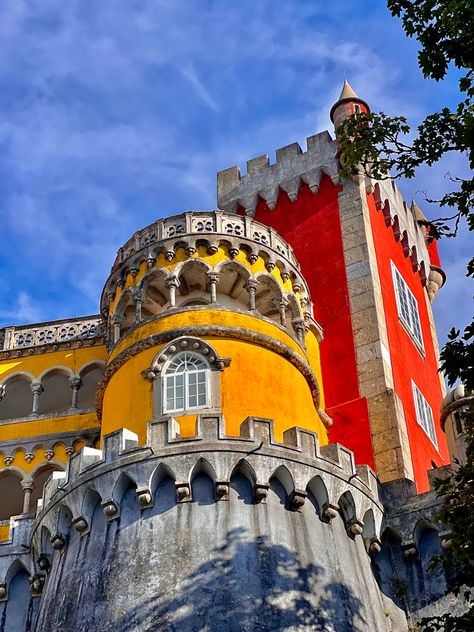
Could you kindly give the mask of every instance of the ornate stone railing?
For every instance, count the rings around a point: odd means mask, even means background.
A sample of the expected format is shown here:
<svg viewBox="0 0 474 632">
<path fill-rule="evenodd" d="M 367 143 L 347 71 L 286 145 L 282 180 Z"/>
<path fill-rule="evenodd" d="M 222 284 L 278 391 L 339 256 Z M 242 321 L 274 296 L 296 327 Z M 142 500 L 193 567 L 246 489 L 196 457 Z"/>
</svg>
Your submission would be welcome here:
<svg viewBox="0 0 474 632">
<path fill-rule="evenodd" d="M 89 316 L 72 319 L 67 319 L 30 325 L 7 327 L 0 331 L 0 350 L 4 351 L 14 349 L 19 349 L 81 340 L 92 339 L 103 335 L 100 316 Z"/>
<path fill-rule="evenodd" d="M 218 211 L 196 212 L 189 211 L 179 215 L 161 219 L 137 232 L 118 251 L 112 270 L 116 269 L 122 262 L 147 247 L 151 247 L 156 243 L 166 239 L 183 238 L 190 235 L 203 234 L 214 234 L 226 236 L 230 238 L 244 238 L 263 245 L 273 250 L 289 261 L 292 265 L 299 267 L 291 246 L 281 238 L 275 230 L 260 223 L 250 218 Z"/>
</svg>

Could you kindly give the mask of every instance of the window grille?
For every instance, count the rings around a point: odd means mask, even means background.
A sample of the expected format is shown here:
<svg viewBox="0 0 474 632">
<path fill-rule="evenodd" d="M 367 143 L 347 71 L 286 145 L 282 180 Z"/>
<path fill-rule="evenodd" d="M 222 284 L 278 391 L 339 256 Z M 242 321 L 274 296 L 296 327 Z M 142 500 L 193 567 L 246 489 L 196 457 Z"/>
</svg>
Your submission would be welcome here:
<svg viewBox="0 0 474 632">
<path fill-rule="evenodd" d="M 417 301 L 405 281 L 392 262 L 392 269 L 395 292 L 399 317 L 410 333 L 418 345 L 423 349 L 423 339 Z"/>
<path fill-rule="evenodd" d="M 437 449 L 438 446 L 432 410 L 428 403 L 414 382 L 412 380 L 412 386 L 417 422 L 423 429 Z"/>
<path fill-rule="evenodd" d="M 209 366 L 206 360 L 202 357 L 196 354 L 187 352 L 182 352 L 175 356 L 171 361 L 164 372 L 163 391 L 164 412 L 174 412 L 191 410 L 208 406 L 208 376 Z"/>
</svg>

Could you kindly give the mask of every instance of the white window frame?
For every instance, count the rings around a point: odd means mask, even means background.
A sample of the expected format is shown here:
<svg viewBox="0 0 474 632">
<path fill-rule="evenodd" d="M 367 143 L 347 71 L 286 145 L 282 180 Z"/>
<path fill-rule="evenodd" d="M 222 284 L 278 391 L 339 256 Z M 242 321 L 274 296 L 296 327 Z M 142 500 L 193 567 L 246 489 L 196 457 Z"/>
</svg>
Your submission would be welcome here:
<svg viewBox="0 0 474 632">
<path fill-rule="evenodd" d="M 391 262 L 393 283 L 397 306 L 398 315 L 400 320 L 404 325 L 415 342 L 420 349 L 424 350 L 423 337 L 419 312 L 418 303 L 405 280 L 396 267 L 392 260 Z"/>
<path fill-rule="evenodd" d="M 210 395 L 210 382 L 209 378 L 210 368 L 208 361 L 201 354 L 189 351 L 182 351 L 171 358 L 164 369 L 162 376 L 162 405 L 163 413 L 172 413 L 192 411 L 209 407 Z M 190 393 L 189 375 L 199 375 L 205 374 L 205 403 L 193 406 L 189 405 Z M 206 367 L 205 369 L 185 370 L 179 373 L 167 373 L 169 365 L 177 360 L 181 356 L 189 355 L 198 358 Z M 183 407 L 177 407 L 176 404 L 172 407 L 168 407 L 168 384 L 178 376 L 183 376 Z M 174 384 L 174 402 L 176 402 L 176 384 Z"/>
<path fill-rule="evenodd" d="M 434 420 L 432 409 L 418 387 L 412 379 L 412 389 L 417 422 L 422 428 L 437 450 L 438 445 Z"/>
</svg>

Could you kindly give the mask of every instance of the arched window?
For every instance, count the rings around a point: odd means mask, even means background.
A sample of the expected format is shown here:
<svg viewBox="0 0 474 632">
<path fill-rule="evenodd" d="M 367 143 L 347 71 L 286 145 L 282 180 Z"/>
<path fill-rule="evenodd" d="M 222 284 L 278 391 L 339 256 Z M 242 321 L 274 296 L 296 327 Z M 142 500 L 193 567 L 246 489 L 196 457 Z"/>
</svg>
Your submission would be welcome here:
<svg viewBox="0 0 474 632">
<path fill-rule="evenodd" d="M 195 353 L 181 352 L 171 359 L 164 372 L 163 389 L 163 405 L 164 412 L 174 412 L 191 410 L 208 406 L 209 398 L 208 376 L 209 364 L 203 357 Z"/>
</svg>

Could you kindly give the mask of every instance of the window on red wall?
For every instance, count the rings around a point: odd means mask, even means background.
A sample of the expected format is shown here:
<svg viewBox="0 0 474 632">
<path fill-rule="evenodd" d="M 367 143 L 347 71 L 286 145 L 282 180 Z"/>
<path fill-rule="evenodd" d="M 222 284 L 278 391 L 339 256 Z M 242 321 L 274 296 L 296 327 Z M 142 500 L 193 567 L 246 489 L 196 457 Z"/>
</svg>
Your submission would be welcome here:
<svg viewBox="0 0 474 632">
<path fill-rule="evenodd" d="M 399 318 L 405 326 L 412 337 L 419 347 L 424 348 L 420 319 L 417 302 L 413 294 L 405 281 L 395 266 L 391 261 L 392 272 L 397 305 Z"/>
<path fill-rule="evenodd" d="M 438 446 L 432 410 L 428 403 L 412 379 L 412 386 L 417 422 L 421 426 L 437 449 Z"/>
</svg>

